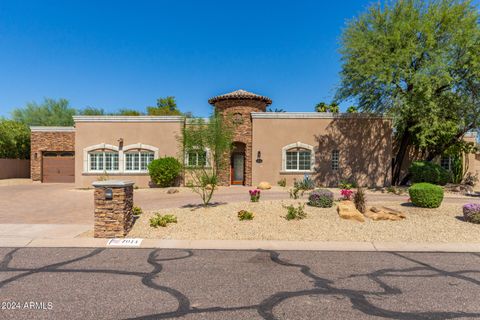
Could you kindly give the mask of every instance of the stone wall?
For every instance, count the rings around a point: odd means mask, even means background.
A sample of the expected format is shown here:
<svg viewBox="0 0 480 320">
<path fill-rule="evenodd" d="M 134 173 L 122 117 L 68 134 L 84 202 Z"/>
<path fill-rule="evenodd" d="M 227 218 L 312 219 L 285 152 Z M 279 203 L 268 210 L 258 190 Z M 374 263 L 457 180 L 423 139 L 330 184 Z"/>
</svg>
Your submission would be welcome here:
<svg viewBox="0 0 480 320">
<path fill-rule="evenodd" d="M 129 183 L 123 183 L 123 186 L 108 185 L 108 181 L 103 182 L 94 183 L 95 188 L 94 195 L 94 203 L 95 207 L 94 214 L 94 237 L 99 238 L 110 238 L 125 237 L 131 229 L 133 225 L 133 217 L 132 213 L 133 203 L 133 182 Z M 107 189 L 111 189 L 113 196 L 111 200 L 105 199 L 105 193 Z"/>
<path fill-rule="evenodd" d="M 31 159 L 30 164 L 31 170 L 31 177 L 33 181 L 42 181 L 42 151 L 75 151 L 75 132 L 53 132 L 37 131 L 39 132 L 31 131 Z"/>
<path fill-rule="evenodd" d="M 234 132 L 233 142 L 245 143 L 245 185 L 252 185 L 252 125 L 251 112 L 264 112 L 266 109 L 266 103 L 262 101 L 247 99 L 239 99 L 237 100 L 227 100 L 219 101 L 215 104 L 215 108 L 225 116 L 228 120 L 233 122 Z M 225 169 L 219 173 L 219 184 L 223 186 L 229 186 L 231 182 L 230 161 L 230 155 L 226 156 L 227 165 Z"/>
</svg>

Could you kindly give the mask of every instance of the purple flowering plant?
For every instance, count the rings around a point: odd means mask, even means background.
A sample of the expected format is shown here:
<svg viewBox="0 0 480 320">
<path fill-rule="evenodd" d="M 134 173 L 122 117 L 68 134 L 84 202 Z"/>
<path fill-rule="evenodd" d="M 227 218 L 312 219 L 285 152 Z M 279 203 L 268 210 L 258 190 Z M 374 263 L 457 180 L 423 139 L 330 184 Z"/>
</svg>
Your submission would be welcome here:
<svg viewBox="0 0 480 320">
<path fill-rule="evenodd" d="M 463 213 L 465 221 L 475 223 L 480 223 L 480 203 L 472 203 L 468 204 L 463 205 Z"/>
<path fill-rule="evenodd" d="M 251 202 L 258 202 L 260 198 L 261 191 L 259 189 L 255 189 L 253 190 L 249 190 L 250 198 Z"/>
</svg>

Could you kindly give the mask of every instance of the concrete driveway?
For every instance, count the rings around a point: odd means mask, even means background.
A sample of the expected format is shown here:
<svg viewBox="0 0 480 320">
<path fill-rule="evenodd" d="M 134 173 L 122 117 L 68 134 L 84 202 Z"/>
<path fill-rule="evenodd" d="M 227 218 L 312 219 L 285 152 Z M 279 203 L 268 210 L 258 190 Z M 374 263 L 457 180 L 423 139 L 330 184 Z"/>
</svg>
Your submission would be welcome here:
<svg viewBox="0 0 480 320">
<path fill-rule="evenodd" d="M 25 185 L 0 186 L 0 224 L 93 224 L 93 189 L 85 190 L 75 189 L 74 184 L 29 184 Z M 134 190 L 134 204 L 148 211 L 157 209 L 194 205 L 200 205 L 201 201 L 199 196 L 186 188 L 179 188 L 180 193 L 172 194 L 167 194 L 165 189 L 144 189 Z M 215 196 L 212 202 L 249 201 L 248 187 L 233 187 L 229 188 L 221 188 Z M 287 191 L 272 191 L 265 192 L 263 199 L 277 199 L 288 198 Z"/>
<path fill-rule="evenodd" d="M 27 185 L 0 186 L 0 224 L 89 224 L 93 224 L 93 194 L 91 190 L 75 190 L 73 184 L 31 184 Z"/>
</svg>

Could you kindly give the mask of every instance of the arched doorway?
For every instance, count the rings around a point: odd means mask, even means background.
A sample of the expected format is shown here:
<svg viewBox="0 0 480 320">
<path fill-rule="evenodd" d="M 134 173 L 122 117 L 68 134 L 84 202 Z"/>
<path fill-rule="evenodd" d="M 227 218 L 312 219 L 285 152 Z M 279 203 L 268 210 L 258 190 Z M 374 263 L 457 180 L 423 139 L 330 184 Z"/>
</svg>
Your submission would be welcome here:
<svg viewBox="0 0 480 320">
<path fill-rule="evenodd" d="M 231 172 L 230 176 L 232 181 L 230 181 L 231 185 L 245 185 L 245 155 L 246 147 L 245 143 L 239 142 L 234 142 L 231 157 Z"/>
</svg>

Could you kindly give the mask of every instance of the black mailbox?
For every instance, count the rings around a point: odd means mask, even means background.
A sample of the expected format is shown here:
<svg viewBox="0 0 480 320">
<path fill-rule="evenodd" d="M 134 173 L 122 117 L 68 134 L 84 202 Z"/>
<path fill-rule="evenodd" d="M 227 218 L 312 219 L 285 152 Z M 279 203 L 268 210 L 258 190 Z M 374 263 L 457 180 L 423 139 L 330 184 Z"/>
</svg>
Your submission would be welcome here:
<svg viewBox="0 0 480 320">
<path fill-rule="evenodd" d="M 113 192 L 111 188 L 107 188 L 107 190 L 106 188 L 104 193 L 105 197 L 105 200 L 112 200 L 113 198 Z"/>
</svg>

